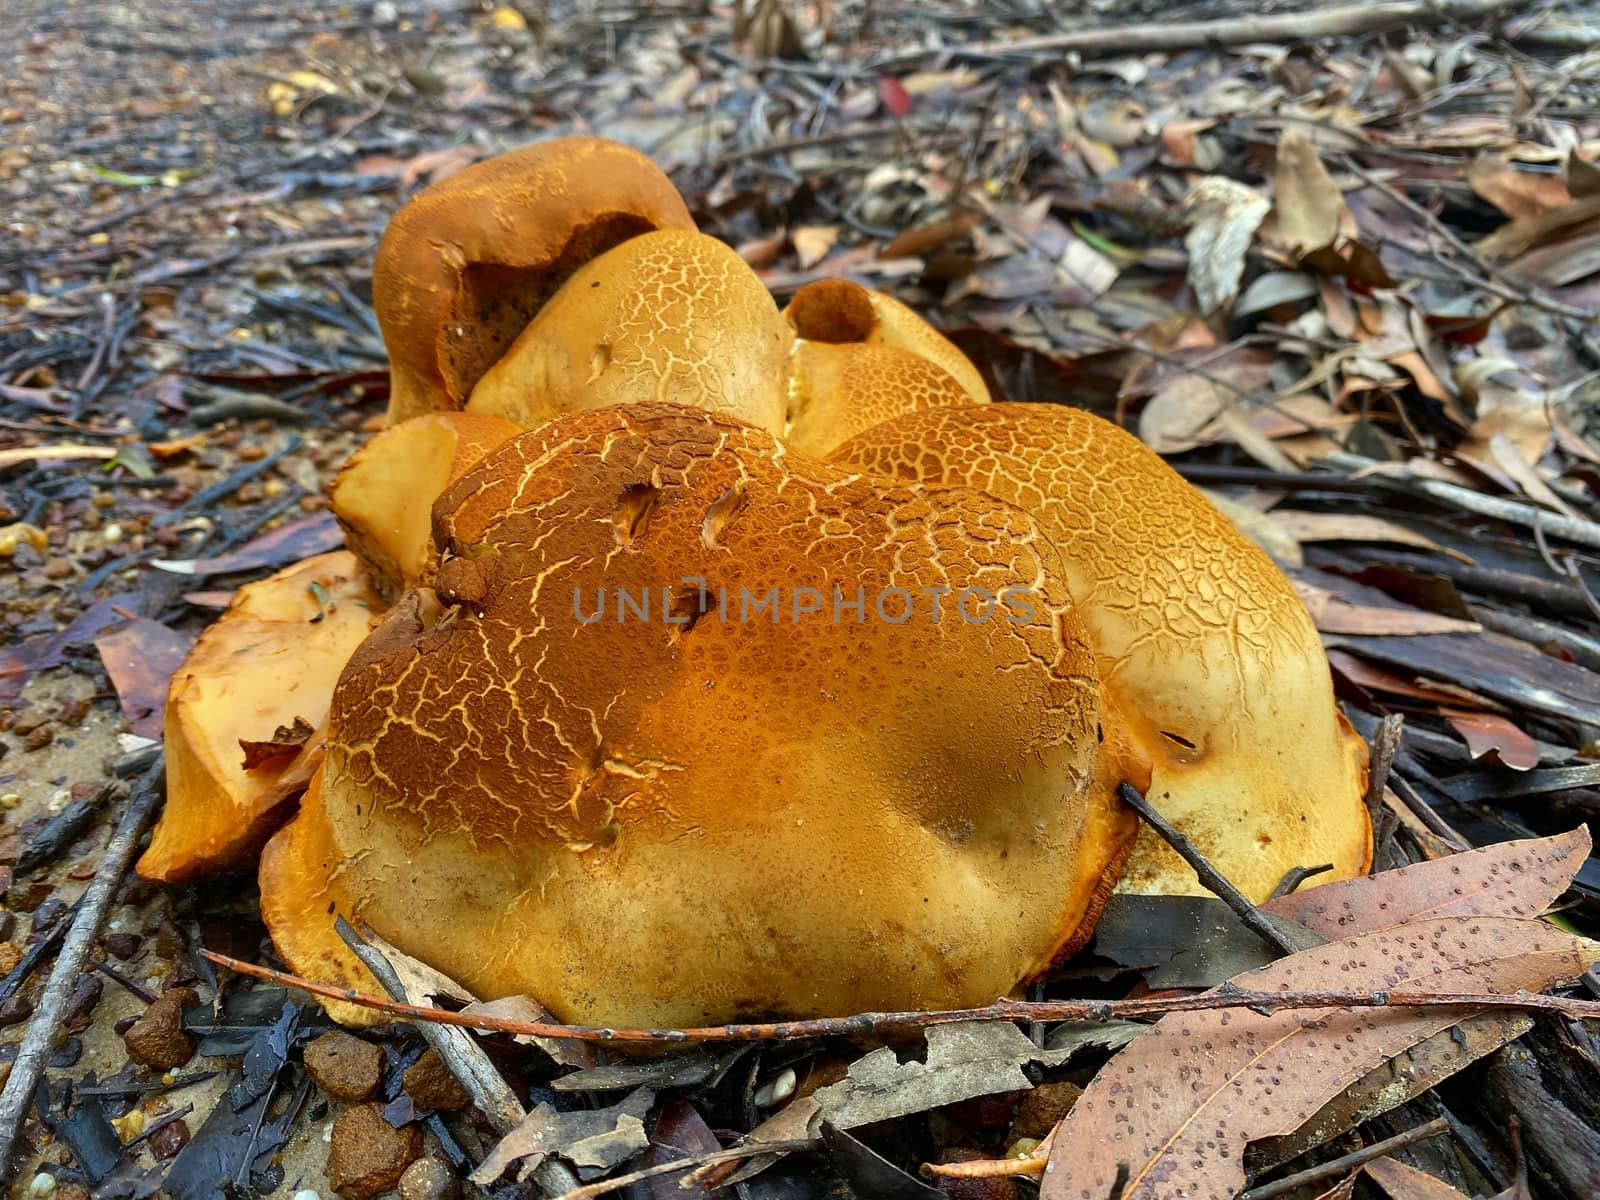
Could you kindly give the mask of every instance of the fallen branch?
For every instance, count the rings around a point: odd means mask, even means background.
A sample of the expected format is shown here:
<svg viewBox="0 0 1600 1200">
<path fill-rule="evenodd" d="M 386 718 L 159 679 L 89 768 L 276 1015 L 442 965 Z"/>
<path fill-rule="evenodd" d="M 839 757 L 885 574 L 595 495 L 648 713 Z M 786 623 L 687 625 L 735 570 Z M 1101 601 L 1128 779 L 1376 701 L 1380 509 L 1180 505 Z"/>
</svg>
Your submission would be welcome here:
<svg viewBox="0 0 1600 1200">
<path fill-rule="evenodd" d="M 1513 7 L 1511 0 L 1392 0 L 1386 3 L 1345 5 L 1277 15 L 1241 15 L 1209 20 L 1133 24 L 967 44 L 949 45 L 896 52 L 874 60 L 874 67 L 937 56 L 988 57 L 1044 51 L 1090 54 L 1201 48 L 1223 45 L 1290 42 L 1365 34 L 1410 24 L 1424 25 L 1473 20 Z"/>
<path fill-rule="evenodd" d="M 821 1037 L 875 1037 L 897 1031 L 970 1021 L 1038 1022 L 1043 1021 L 1105 1021 L 1160 1017 L 1170 1012 L 1246 1008 L 1265 1014 L 1286 1010 L 1324 1008 L 1427 1008 L 1502 1009 L 1553 1013 L 1579 1020 L 1600 1019 L 1600 1003 L 1530 992 L 1457 994 L 1418 992 L 1256 992 L 1222 989 L 1203 994 L 1094 1001 L 999 1001 L 986 1007 L 923 1012 L 875 1012 L 842 1017 L 681 1028 L 614 1028 L 522 1021 L 391 1001 L 352 989 L 324 984 L 206 950 L 201 952 L 207 960 L 248 976 L 402 1018 L 508 1034 L 602 1043 L 680 1044 L 698 1042 L 751 1042 L 796 1040 Z"/>
<path fill-rule="evenodd" d="M 38 1086 L 49 1054 L 63 1032 L 67 1009 L 113 899 L 124 878 L 140 838 L 163 793 L 164 757 L 158 757 L 135 785 L 90 884 L 85 891 L 16 1056 L 13 1067 L 0 1096 L 0 1163 L 10 1163 L 18 1132 Z"/>
<path fill-rule="evenodd" d="M 1416 476 L 1372 475 L 1366 476 L 1377 486 L 1421 494 L 1442 504 L 1478 515 L 1502 520 L 1564 539 L 1591 549 L 1600 549 L 1600 523 L 1553 512 L 1522 503 L 1479 493 L 1458 484 Z M 1331 452 L 1318 461 L 1347 475 L 1377 466 L 1376 460 L 1342 452 Z"/>
<path fill-rule="evenodd" d="M 750 1142 L 743 1145 L 658 1164 L 578 1187 L 555 1196 L 552 1200 L 585 1200 L 655 1178 L 673 1174 L 702 1171 L 707 1167 L 744 1160 L 768 1154 L 784 1154 L 802 1152 L 823 1145 L 819 1137 L 767 1142 Z"/>
<path fill-rule="evenodd" d="M 1236 1200 L 1268 1200 L 1295 1191 L 1301 1187 L 1334 1178 L 1349 1170 L 1416 1143 L 1449 1133 L 1450 1127 L 1448 1119 L 1440 1117 L 1412 1129 L 1341 1156 L 1314 1167 L 1241 1192 Z"/>
</svg>

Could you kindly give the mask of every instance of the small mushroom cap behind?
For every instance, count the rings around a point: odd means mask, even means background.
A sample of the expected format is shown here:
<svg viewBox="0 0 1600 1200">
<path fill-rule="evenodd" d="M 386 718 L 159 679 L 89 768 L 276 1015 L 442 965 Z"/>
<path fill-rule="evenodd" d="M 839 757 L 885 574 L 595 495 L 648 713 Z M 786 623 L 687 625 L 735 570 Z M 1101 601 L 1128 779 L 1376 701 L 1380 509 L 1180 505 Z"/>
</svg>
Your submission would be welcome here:
<svg viewBox="0 0 1600 1200">
<path fill-rule="evenodd" d="M 366 563 L 379 590 L 391 601 L 407 587 L 419 582 L 436 560 L 430 537 L 432 502 L 491 450 L 521 432 L 521 427 L 501 418 L 477 413 L 441 412 L 415 417 L 383 429 L 355 452 L 340 470 L 329 489 L 330 504 L 345 533 L 347 546 Z"/>
<path fill-rule="evenodd" d="M 650 159 L 625 145 L 593 137 L 575 136 L 543 141 L 470 166 L 421 191 L 396 213 L 380 242 L 373 273 L 374 307 L 391 361 L 391 423 L 427 412 L 462 409 L 479 377 L 498 360 L 549 297 L 586 261 L 639 234 L 665 228 L 693 230 L 693 222 L 672 183 Z"/>
<path fill-rule="evenodd" d="M 660 401 L 701 408 L 741 420 L 773 433 L 781 433 L 785 414 L 787 361 L 793 333 L 752 269 L 725 243 L 691 231 L 665 230 L 635 238 L 584 265 L 553 297 L 473 390 L 469 410 L 501 416 L 527 428 L 560 415 L 608 405 Z"/>
<path fill-rule="evenodd" d="M 826 279 L 811 283 L 798 290 L 783 313 L 801 340 L 843 345 L 851 343 L 891 346 L 930 361 L 950 375 L 968 396 L 968 403 L 987 403 L 992 399 L 978 369 L 956 345 L 908 306 L 888 295 L 842 279 Z"/>
<path fill-rule="evenodd" d="M 1245 895 L 1261 902 L 1295 866 L 1334 865 L 1317 883 L 1361 874 L 1371 862 L 1371 829 L 1364 805 L 1365 747 L 1337 710 L 1325 654 L 1309 616 L 1282 573 L 1170 467 L 1125 431 L 1082 411 L 1046 404 L 1001 404 L 915 413 L 869 430 L 839 448 L 829 460 L 926 484 L 979 487 L 1028 511 L 1062 550 L 1070 592 L 1091 633 L 1105 687 L 1131 720 L 1154 765 L 1149 797 Z M 1150 831 L 1144 830 L 1124 875 L 1123 890 L 1150 893 L 1204 894 L 1193 872 Z"/>
<path fill-rule="evenodd" d="M 167 792 L 164 810 L 136 870 L 142 877 L 170 883 L 248 867 L 255 852 L 282 821 L 321 758 L 322 736 L 334 685 L 349 656 L 366 637 L 382 605 L 355 555 L 340 551 L 311 558 L 241 589 L 225 613 L 203 633 L 170 683 L 165 718 Z M 297 750 L 246 770 L 240 741 L 269 742 L 279 727 L 292 727 L 298 718 L 316 731 Z"/>
<path fill-rule="evenodd" d="M 327 759 L 297 818 L 272 841 L 262 863 L 263 911 L 278 948 L 299 972 L 354 983 L 363 978 L 331 930 L 334 912 L 356 920 L 485 997 L 530 993 L 561 1019 L 612 1025 L 696 1024 L 770 1012 L 798 1016 L 987 1003 L 1084 939 L 1133 836 L 1133 822 L 1109 797 L 1120 778 L 1148 778 L 1101 697 L 1083 623 L 1067 600 L 1055 549 L 1021 510 L 975 491 L 925 489 L 806 460 L 750 426 L 675 405 L 601 408 L 552 421 L 492 452 L 436 505 L 436 535 L 451 585 L 412 591 L 354 657 L 336 690 Z M 964 618 L 981 608 L 967 587 L 1002 597 L 986 621 Z M 925 589 L 943 589 L 940 620 Z"/>
</svg>

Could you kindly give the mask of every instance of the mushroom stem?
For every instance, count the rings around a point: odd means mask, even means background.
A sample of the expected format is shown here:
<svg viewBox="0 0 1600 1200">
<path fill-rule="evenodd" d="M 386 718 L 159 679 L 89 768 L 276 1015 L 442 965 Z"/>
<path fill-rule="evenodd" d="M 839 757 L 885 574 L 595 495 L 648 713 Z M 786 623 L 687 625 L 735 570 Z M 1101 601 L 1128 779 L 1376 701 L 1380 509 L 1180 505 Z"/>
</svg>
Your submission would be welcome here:
<svg viewBox="0 0 1600 1200">
<path fill-rule="evenodd" d="M 1264 914 L 1234 885 L 1230 882 L 1204 857 L 1187 837 L 1150 805 L 1142 794 L 1129 783 L 1123 782 L 1118 786 L 1118 796 L 1130 807 L 1195 871 L 1202 885 L 1229 906 L 1245 925 L 1280 953 L 1287 955 L 1321 944 L 1322 940 L 1308 930 L 1290 930 L 1285 923 Z"/>
</svg>

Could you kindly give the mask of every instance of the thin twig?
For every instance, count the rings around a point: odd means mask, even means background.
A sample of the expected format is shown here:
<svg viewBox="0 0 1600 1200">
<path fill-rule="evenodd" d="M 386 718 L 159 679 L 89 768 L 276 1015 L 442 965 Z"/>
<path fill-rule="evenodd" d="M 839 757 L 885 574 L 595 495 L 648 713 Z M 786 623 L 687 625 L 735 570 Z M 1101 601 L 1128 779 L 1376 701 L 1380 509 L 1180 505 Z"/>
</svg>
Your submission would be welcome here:
<svg viewBox="0 0 1600 1200">
<path fill-rule="evenodd" d="M 1563 303 L 1525 286 L 1519 286 L 1519 281 L 1492 263 L 1464 241 L 1438 217 L 1384 180 L 1366 170 L 1347 156 L 1343 160 L 1343 166 L 1371 186 L 1381 191 L 1412 215 L 1483 273 L 1484 278 L 1464 280 L 1482 290 L 1509 302 L 1529 305 L 1555 315 L 1587 322 L 1594 320 L 1594 313 Z"/>
<path fill-rule="evenodd" d="M 1555 1013 L 1579 1020 L 1600 1019 L 1600 1003 L 1521 991 L 1505 994 L 1362 991 L 1296 992 L 1215 991 L 1202 994 L 1111 1000 L 1001 1001 L 979 1008 L 917 1012 L 875 1012 L 843 1017 L 682 1028 L 633 1028 L 582 1026 L 516 1020 L 391 1001 L 352 989 L 325 984 L 207 950 L 200 953 L 209 961 L 251 977 L 402 1018 L 500 1033 L 600 1043 L 681 1044 L 699 1042 L 750 1042 L 802 1040 L 823 1037 L 876 1037 L 891 1032 L 973 1021 L 1104 1021 L 1159 1017 L 1174 1012 L 1245 1008 L 1261 1013 L 1314 1008 L 1436 1008 L 1499 1009 Z"/>
<path fill-rule="evenodd" d="M 784 1154 L 802 1152 L 821 1145 L 820 1137 L 767 1142 L 751 1142 L 743 1145 L 663 1163 L 585 1185 L 555 1196 L 553 1200 L 587 1200 L 640 1182 L 670 1174 L 701 1170 L 706 1167 L 743 1160 L 768 1154 Z"/>
<path fill-rule="evenodd" d="M 1286 932 L 1275 925 L 1204 857 L 1187 837 L 1167 820 L 1131 785 L 1125 782 L 1118 787 L 1119 797 L 1131 808 L 1195 871 L 1202 886 L 1229 906 L 1246 926 L 1282 954 L 1292 954 L 1309 947 L 1297 944 Z"/>
<path fill-rule="evenodd" d="M 1268 1200 L 1294 1191 L 1301 1187 L 1333 1178 L 1394 1151 L 1450 1132 L 1449 1122 L 1442 1116 L 1418 1127 L 1351 1152 L 1311 1168 L 1241 1192 L 1236 1200 Z"/>
<path fill-rule="evenodd" d="M 1525 504 L 1479 493 L 1467 487 L 1443 481 L 1419 477 L 1373 474 L 1367 477 L 1378 485 L 1421 494 L 1441 503 L 1478 515 L 1498 519 L 1556 536 L 1592 549 L 1600 550 L 1600 523 L 1570 517 Z M 1374 460 L 1342 452 L 1330 452 L 1320 462 L 1348 473 L 1366 470 L 1377 465 Z"/>
<path fill-rule="evenodd" d="M 526 1117 L 526 1111 L 483 1049 L 462 1030 L 435 1023 L 422 1023 L 418 1031 L 472 1099 L 474 1105 L 501 1137 L 510 1133 Z M 334 926 L 339 935 L 391 996 L 402 1002 L 410 999 L 401 977 L 380 947 L 366 941 L 340 916 Z M 564 1193 L 579 1185 L 578 1177 L 562 1162 L 547 1156 L 533 1171 L 533 1180 L 548 1194 Z"/>
<path fill-rule="evenodd" d="M 66 1012 L 76 985 L 112 901 L 126 873 L 140 837 L 163 794 L 164 757 L 156 760 L 134 787 L 93 878 L 85 892 L 15 1058 L 13 1068 L 0 1095 L 0 1163 L 9 1163 L 22 1121 L 40 1081 L 50 1051 L 63 1030 Z"/>
<path fill-rule="evenodd" d="M 1393 0 L 1387 3 L 1363 3 L 1280 14 L 1229 16 L 1212 20 L 1156 22 L 1076 29 L 1065 32 L 977 43 L 921 47 L 895 52 L 873 59 L 875 68 L 937 56 L 984 58 L 1041 52 L 1116 53 L 1193 48 L 1208 49 L 1219 45 L 1294 42 L 1369 33 L 1408 24 L 1433 24 L 1449 20 L 1466 21 L 1486 16 L 1510 6 L 1510 0 Z"/>
<path fill-rule="evenodd" d="M 436 1052 L 498 1134 L 506 1135 L 526 1117 L 526 1111 L 482 1049 L 463 1032 L 435 1023 L 426 1023 L 419 1028 L 423 1038 Z M 334 929 L 395 1001 L 410 1002 L 410 997 L 398 973 L 381 949 L 365 940 L 340 916 Z"/>
</svg>

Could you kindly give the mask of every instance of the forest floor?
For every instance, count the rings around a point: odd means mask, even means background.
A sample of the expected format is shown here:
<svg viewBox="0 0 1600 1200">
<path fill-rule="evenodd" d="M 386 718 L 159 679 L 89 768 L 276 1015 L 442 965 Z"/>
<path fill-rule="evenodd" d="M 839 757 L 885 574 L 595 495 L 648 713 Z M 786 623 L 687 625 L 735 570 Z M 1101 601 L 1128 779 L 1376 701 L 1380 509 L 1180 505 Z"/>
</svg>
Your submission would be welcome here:
<svg viewBox="0 0 1600 1200">
<path fill-rule="evenodd" d="M 1004 399 L 1078 404 L 1126 425 L 1209 494 L 1290 573 L 1325 637 L 1341 702 L 1364 736 L 1403 714 L 1377 868 L 1571 830 L 1600 815 L 1600 46 L 1600 4 L 1391 4 L 1365 27 L 1335 24 L 1335 7 L 1249 9 L 1236 3 L 762 4 L 738 39 L 725 5 L 588 3 L 76 3 L 11 0 L 0 61 L 0 854 L 0 1077 L 9 1071 L 68 929 L 154 754 L 168 677 L 242 582 L 341 542 L 324 490 L 339 465 L 381 421 L 389 383 L 369 286 L 377 237 L 406 197 L 476 160 L 543 137 L 587 131 L 644 149 L 673 176 L 700 228 L 734 245 L 781 302 L 809 280 L 842 274 L 898 295 L 950 333 Z M 165 889 L 130 877 L 117 890 L 7 1168 L 18 1195 L 192 1196 L 323 1193 L 331 1126 L 346 1106 L 306 1081 L 302 1047 L 325 1027 L 316 1006 L 216 971 L 198 949 L 273 963 L 248 876 Z M 1455 1192 L 1355 1168 L 1281 1194 L 1600 1196 L 1600 1046 L 1580 1021 L 1548 1015 L 1484 1044 L 1387 1109 L 1352 1112 L 1323 1144 L 1285 1162 L 1249 1161 L 1254 1187 L 1443 1118 L 1449 1132 L 1396 1153 Z M 1014 1086 L 988 1107 L 935 1086 L 924 1108 L 789 1158 L 738 1186 L 749 1197 L 928 1195 L 918 1162 L 1015 1146 L 1029 1103 Z M 706 1071 L 629 1075 L 659 1090 L 645 1163 L 731 1144 L 765 1114 L 762 1086 L 797 1070 L 802 1091 L 843 1072 L 845 1043 L 719 1051 Z M 398 1076 L 422 1048 L 408 1025 L 380 1036 L 389 1123 L 422 1127 L 436 1176 L 414 1171 L 407 1196 L 445 1198 L 495 1139 L 472 1113 L 430 1113 L 406 1100 Z M 167 1073 L 130 1063 L 122 1033 L 156 996 L 181 985 L 232 998 L 189 1064 Z M 551 1092 L 552 1060 L 500 1038 L 489 1047 L 522 1099 L 598 1115 L 616 1091 Z M 1048 994 L 1123 994 L 1146 983 L 1104 946 Z M 1056 1096 L 1089 1084 L 1115 1036 L 1075 1057 L 1024 1064 Z M 1589 859 L 1564 895 L 1565 928 L 1600 930 L 1600 866 Z M 703 1194 L 657 1177 L 634 1195 Z M 1151 916 L 1168 955 L 1189 936 Z"/>
</svg>

